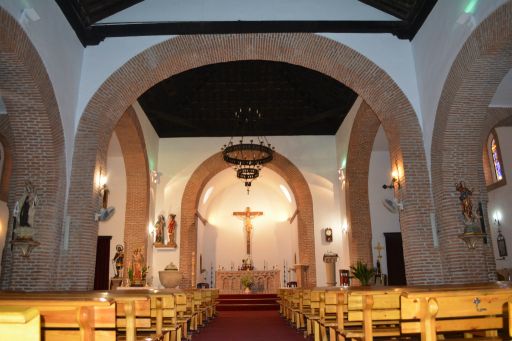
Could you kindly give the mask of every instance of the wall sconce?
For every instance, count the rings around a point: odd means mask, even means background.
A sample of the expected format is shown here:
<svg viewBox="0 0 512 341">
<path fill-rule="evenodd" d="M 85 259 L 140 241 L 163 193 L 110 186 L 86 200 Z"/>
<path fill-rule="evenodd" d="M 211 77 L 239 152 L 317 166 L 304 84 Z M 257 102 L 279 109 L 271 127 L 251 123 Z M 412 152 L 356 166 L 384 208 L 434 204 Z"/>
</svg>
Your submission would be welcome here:
<svg viewBox="0 0 512 341">
<path fill-rule="evenodd" d="M 500 228 L 501 224 L 501 218 L 502 220 L 501 212 L 497 211 L 493 214 L 494 224 L 498 227 L 497 244 L 500 259 L 499 257 L 497 260 L 504 260 L 508 255 L 505 237 L 503 235 Z"/>
<path fill-rule="evenodd" d="M 346 172 L 345 168 L 339 168 L 338 171 L 338 178 L 341 182 L 342 190 L 344 190 L 346 181 L 346 176 L 345 172 Z"/>
<path fill-rule="evenodd" d="M 501 227 L 501 218 L 502 220 L 501 212 L 497 211 L 495 213 L 494 211 L 493 217 L 495 225 L 499 227 L 500 225 Z"/>
<path fill-rule="evenodd" d="M 151 181 L 155 184 L 159 184 L 160 182 L 160 177 L 162 174 L 163 173 L 156 171 L 158 170 L 154 170 L 152 171 L 151 172 Z"/>
<path fill-rule="evenodd" d="M 343 224 L 342 223 L 341 230 L 343 234 L 344 232 L 344 234 L 348 232 L 348 223 L 346 219 L 345 220 Z"/>
<path fill-rule="evenodd" d="M 400 179 L 400 175 L 397 161 L 395 161 L 395 170 L 392 171 L 392 179 L 390 184 L 389 185 L 385 184 L 382 187 L 385 189 L 395 189 L 395 183 L 399 191 L 401 188 Z"/>
</svg>

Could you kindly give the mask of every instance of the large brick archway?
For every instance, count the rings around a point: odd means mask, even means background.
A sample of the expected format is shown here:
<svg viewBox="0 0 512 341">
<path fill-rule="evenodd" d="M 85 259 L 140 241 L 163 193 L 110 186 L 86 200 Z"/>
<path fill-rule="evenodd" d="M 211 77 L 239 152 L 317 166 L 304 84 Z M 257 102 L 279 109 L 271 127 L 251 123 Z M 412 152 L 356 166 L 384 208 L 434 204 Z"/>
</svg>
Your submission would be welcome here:
<svg viewBox="0 0 512 341">
<path fill-rule="evenodd" d="M 228 167 L 220 152 L 205 160 L 192 174 L 185 187 L 181 205 L 180 258 L 180 268 L 184 275 L 181 287 L 190 287 L 192 274 L 195 270 L 192 265 L 192 257 L 197 254 L 197 230 L 196 226 L 197 220 L 196 214 L 199 200 L 205 186 L 212 177 Z M 299 169 L 290 161 L 279 153 L 275 153 L 273 161 L 266 166 L 281 176 L 288 184 L 294 195 L 298 210 L 297 219 L 298 234 L 300 237 L 298 241 L 299 263 L 309 265 L 308 272 L 308 287 L 316 287 L 316 274 L 313 205 L 312 196 L 308 184 Z"/>
<path fill-rule="evenodd" d="M 147 230 L 147 225 L 149 217 L 149 168 L 148 161 L 143 133 L 137 116 L 132 106 L 123 115 L 119 121 L 115 129 L 122 151 L 125 166 L 127 190 L 126 195 L 126 204 L 124 234 L 125 255 L 131 255 L 136 248 L 142 248 L 146 260 Z M 125 276 L 127 272 L 127 267 L 125 267 Z"/>
<path fill-rule="evenodd" d="M 417 169 L 409 163 L 424 161 L 420 159 L 415 161 L 411 155 L 406 156 L 395 148 L 390 148 L 390 164 L 394 167 L 398 163 L 401 188 L 396 194 L 404 204 L 404 211 L 400 211 L 400 226 L 402 235 L 407 284 L 437 284 L 442 283 L 441 261 L 438 249 L 434 248 L 434 243 L 428 215 L 433 211 L 433 206 L 429 195 L 430 187 L 427 174 L 410 174 L 416 171 L 427 171 L 421 168 Z M 382 121 L 366 102 L 362 102 L 354 120 L 350 135 L 347 157 L 346 182 L 346 196 L 347 212 L 349 224 L 350 260 L 352 264 L 358 260 L 362 260 L 369 264 L 373 264 L 372 249 L 372 227 L 369 203 L 368 180 L 371 155 L 376 134 L 381 124 L 391 145 L 391 141 L 397 138 L 397 133 L 393 126 L 392 121 L 386 120 Z M 415 131 L 401 132 L 404 138 Z M 427 267 L 424 259 L 429 259 Z M 404 191 L 404 185 L 410 188 Z"/>
<path fill-rule="evenodd" d="M 458 283 L 495 280 L 495 264 L 491 243 L 479 245 L 475 251 L 468 250 L 456 236 L 462 232 L 464 227 L 461 219 L 458 197 L 453 195 L 455 191 L 454 184 L 463 179 L 474 191 L 473 200 L 482 202 L 487 226 L 487 192 L 485 184 L 482 157 L 483 140 L 482 135 L 489 131 L 489 117 L 488 106 L 500 82 L 512 66 L 512 2 L 508 2 L 500 7 L 475 29 L 460 51 L 453 64 L 446 80 L 437 110 L 432 143 L 432 167 L 433 189 L 444 269 L 445 283 Z"/>
<path fill-rule="evenodd" d="M 5 104 L 9 126 L 11 131 L 9 145 L 12 156 L 12 175 L 9 182 L 8 199 L 8 208 L 11 213 L 16 200 L 23 192 L 25 180 L 30 180 L 38 191 L 39 201 L 35 217 L 36 239 L 42 244 L 32 252 L 32 256 L 28 259 L 21 257 L 19 250 L 5 246 L 2 261 L 1 289 L 33 290 L 49 290 L 55 287 L 54 277 L 47 275 L 56 273 L 56 261 L 59 257 L 60 240 L 66 184 L 64 138 L 60 114 L 51 82 L 39 54 L 22 28 L 4 9 L 0 8 L 0 85 L 0 94 Z M 11 217 L 7 233 L 6 246 L 11 241 L 12 221 Z"/>
<path fill-rule="evenodd" d="M 107 139 L 122 113 L 150 87 L 171 76 L 190 69 L 214 63 L 242 60 L 265 60 L 286 62 L 319 71 L 349 86 L 365 100 L 383 123 L 390 139 L 391 154 L 403 161 L 404 169 L 404 201 L 411 201 L 411 206 L 401 214 L 402 225 L 426 229 L 430 229 L 428 213 L 412 204 L 417 200 L 431 204 L 430 197 L 423 187 L 429 181 L 422 141 L 422 135 L 416 114 L 406 97 L 389 75 L 364 56 L 344 45 L 324 37 L 312 34 L 246 34 L 236 35 L 178 36 L 147 49 L 123 65 L 104 82 L 90 101 L 81 118 L 76 137 L 68 209 L 69 214 L 80 228 L 71 231 L 76 242 L 69 257 L 84 261 L 75 277 L 81 288 L 91 288 L 92 280 L 89 275 L 94 269 L 94 251 L 90 250 L 97 227 L 89 217 L 99 202 L 94 189 L 94 177 L 106 154 Z M 424 263 L 419 253 L 415 252 L 410 256 L 417 260 L 409 264 L 409 273 L 420 274 L 424 267 Z M 417 279 L 421 282 L 421 274 Z"/>
</svg>

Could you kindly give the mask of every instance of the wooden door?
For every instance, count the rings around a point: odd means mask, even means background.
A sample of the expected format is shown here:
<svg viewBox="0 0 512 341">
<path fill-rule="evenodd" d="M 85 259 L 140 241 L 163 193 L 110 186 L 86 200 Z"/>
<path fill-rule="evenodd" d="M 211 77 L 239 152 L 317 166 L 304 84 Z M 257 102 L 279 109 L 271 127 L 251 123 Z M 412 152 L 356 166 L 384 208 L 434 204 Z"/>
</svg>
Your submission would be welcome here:
<svg viewBox="0 0 512 341">
<path fill-rule="evenodd" d="M 95 273 L 94 286 L 94 290 L 109 290 L 109 280 L 110 258 L 110 243 L 112 236 L 98 236 L 97 246 L 96 261 Z"/>
<path fill-rule="evenodd" d="M 388 274 L 388 285 L 406 285 L 405 266 L 403 252 L 402 239 L 400 231 L 395 233 L 384 233 L 386 245 L 386 251 Z"/>
</svg>

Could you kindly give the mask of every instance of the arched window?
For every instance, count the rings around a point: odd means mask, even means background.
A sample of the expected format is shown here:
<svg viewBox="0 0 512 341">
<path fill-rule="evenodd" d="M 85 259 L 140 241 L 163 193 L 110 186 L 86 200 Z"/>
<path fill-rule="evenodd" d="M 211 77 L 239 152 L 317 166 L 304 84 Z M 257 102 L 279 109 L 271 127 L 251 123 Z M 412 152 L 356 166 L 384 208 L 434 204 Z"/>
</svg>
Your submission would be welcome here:
<svg viewBox="0 0 512 341">
<path fill-rule="evenodd" d="M 487 144 L 488 156 L 489 163 L 492 180 L 490 184 L 491 188 L 492 189 L 506 184 L 505 177 L 505 172 L 499 143 L 498 136 L 494 128 L 489 135 Z"/>
</svg>

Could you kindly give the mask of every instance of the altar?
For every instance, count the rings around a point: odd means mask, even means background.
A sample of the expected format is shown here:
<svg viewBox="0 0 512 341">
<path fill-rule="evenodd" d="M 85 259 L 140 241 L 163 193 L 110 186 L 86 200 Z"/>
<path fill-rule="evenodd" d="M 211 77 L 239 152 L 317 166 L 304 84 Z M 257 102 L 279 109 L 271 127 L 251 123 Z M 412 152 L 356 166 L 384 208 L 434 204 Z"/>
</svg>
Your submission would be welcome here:
<svg viewBox="0 0 512 341">
<path fill-rule="evenodd" d="M 241 283 L 241 279 L 244 277 L 249 276 L 253 279 L 254 285 L 251 292 L 266 294 L 275 294 L 280 286 L 280 270 L 265 270 L 261 271 L 216 271 L 216 287 L 219 291 L 220 294 L 244 294 L 244 289 Z"/>
</svg>

